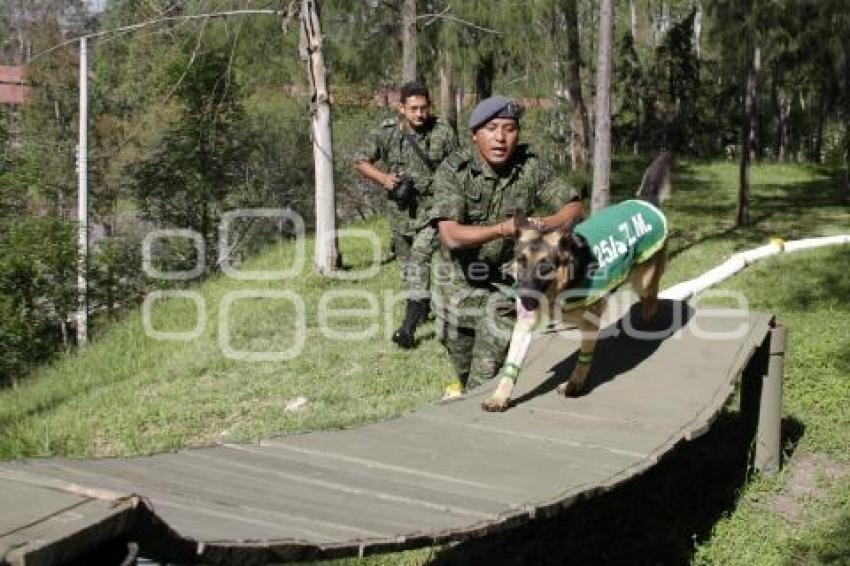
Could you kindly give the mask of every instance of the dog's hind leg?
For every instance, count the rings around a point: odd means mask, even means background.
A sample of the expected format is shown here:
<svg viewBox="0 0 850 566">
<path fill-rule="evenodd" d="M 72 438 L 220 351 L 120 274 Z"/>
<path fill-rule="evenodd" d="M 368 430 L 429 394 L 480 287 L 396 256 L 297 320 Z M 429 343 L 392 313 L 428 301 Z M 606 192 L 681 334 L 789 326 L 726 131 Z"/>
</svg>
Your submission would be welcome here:
<svg viewBox="0 0 850 566">
<path fill-rule="evenodd" d="M 601 317 L 604 310 L 604 306 L 590 310 L 578 310 L 575 317 L 569 315 L 575 322 L 581 335 L 581 343 L 577 361 L 569 380 L 559 385 L 557 389 L 558 393 L 568 397 L 575 396 L 582 392 L 589 374 L 598 335 Z"/>
<path fill-rule="evenodd" d="M 630 276 L 630 283 L 641 300 L 641 319 L 644 324 L 649 324 L 654 318 L 658 309 L 658 296 L 661 277 L 664 271 L 666 263 L 666 246 L 646 262 L 633 270 Z"/>
</svg>

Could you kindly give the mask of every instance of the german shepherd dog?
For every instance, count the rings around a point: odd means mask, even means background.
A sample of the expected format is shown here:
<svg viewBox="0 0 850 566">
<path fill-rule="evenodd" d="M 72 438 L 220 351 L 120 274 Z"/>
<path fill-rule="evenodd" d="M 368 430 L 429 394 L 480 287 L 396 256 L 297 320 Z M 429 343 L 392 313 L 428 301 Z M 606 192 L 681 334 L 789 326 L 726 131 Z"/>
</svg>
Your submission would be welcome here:
<svg viewBox="0 0 850 566">
<path fill-rule="evenodd" d="M 564 321 L 575 325 L 580 332 L 581 342 L 577 364 L 568 380 L 558 386 L 557 391 L 567 397 L 579 395 L 584 388 L 590 369 L 600 323 L 612 288 L 604 290 L 601 295 L 572 305 L 564 297 L 588 280 L 616 251 L 592 245 L 578 233 L 575 225 L 549 231 L 540 231 L 530 224 L 523 213 L 518 211 L 516 219 L 520 227 L 520 234 L 515 247 L 514 271 L 517 317 L 506 361 L 500 373 L 500 380 L 496 390 L 481 406 L 485 411 L 504 411 L 509 407 L 511 394 L 531 341 L 532 331 L 539 317 L 541 298 L 545 298 L 549 319 L 554 321 L 559 309 Z M 644 205 L 663 227 L 663 235 L 657 234 L 652 246 L 644 256 L 635 255 L 633 264 L 627 265 L 618 277 L 630 282 L 641 302 L 641 318 L 644 324 L 649 324 L 657 312 L 659 284 L 666 262 L 666 220 L 657 208 L 629 201 L 620 204 L 638 209 Z M 672 158 L 669 152 L 664 151 L 654 160 L 645 173 L 635 197 L 652 205 L 659 205 L 669 194 L 669 180 Z M 612 240 L 611 246 L 622 251 L 625 245 Z M 646 232 L 650 231 L 638 221 L 636 226 Z M 633 227 L 620 224 L 628 233 Z M 628 241 L 639 239 L 633 236 Z"/>
</svg>

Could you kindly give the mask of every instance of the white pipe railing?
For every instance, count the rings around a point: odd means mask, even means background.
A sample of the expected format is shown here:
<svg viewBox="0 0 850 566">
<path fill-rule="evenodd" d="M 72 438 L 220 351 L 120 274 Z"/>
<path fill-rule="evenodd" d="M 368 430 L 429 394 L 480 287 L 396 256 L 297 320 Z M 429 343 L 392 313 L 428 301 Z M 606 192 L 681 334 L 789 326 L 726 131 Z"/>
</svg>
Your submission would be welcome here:
<svg viewBox="0 0 850 566">
<path fill-rule="evenodd" d="M 720 265 L 693 279 L 676 284 L 660 293 L 660 298 L 672 300 L 686 300 L 716 284 L 729 278 L 753 263 L 764 258 L 781 253 L 792 253 L 797 251 L 833 245 L 850 244 L 850 234 L 834 236 L 804 239 L 786 242 L 778 238 L 772 239 L 770 243 L 750 250 L 736 253 Z"/>
</svg>

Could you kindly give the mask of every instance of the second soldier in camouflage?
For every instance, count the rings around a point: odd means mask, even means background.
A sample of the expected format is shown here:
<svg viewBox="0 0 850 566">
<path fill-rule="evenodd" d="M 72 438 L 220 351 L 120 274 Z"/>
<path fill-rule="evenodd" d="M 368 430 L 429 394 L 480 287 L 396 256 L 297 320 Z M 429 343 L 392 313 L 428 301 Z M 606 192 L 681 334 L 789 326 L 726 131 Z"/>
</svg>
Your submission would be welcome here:
<svg viewBox="0 0 850 566">
<path fill-rule="evenodd" d="M 414 346 L 414 330 L 427 316 L 429 301 L 430 263 L 433 251 L 437 248 L 436 231 L 426 220 L 433 201 L 432 180 L 434 170 L 456 147 L 456 137 L 452 127 L 430 115 L 430 99 L 427 87 L 417 82 L 411 82 L 402 86 L 398 119 L 388 119 L 369 134 L 355 157 L 355 168 L 360 174 L 382 186 L 388 193 L 387 207 L 393 248 L 398 258 L 402 276 L 408 295 L 403 322 L 393 335 L 393 339 L 399 346 L 407 348 Z"/>
</svg>

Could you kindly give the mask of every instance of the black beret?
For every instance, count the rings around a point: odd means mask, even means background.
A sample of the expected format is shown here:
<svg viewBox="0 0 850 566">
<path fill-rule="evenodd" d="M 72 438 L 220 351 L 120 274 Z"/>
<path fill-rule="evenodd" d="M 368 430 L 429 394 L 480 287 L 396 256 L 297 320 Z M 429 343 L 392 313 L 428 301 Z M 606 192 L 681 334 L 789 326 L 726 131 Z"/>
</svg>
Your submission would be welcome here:
<svg viewBox="0 0 850 566">
<path fill-rule="evenodd" d="M 507 118 L 514 119 L 518 121 L 522 113 L 522 107 L 514 101 L 506 97 L 500 95 L 496 95 L 485 99 L 478 103 L 472 112 L 469 123 L 469 127 L 473 132 L 490 120 L 494 118 Z"/>
</svg>

